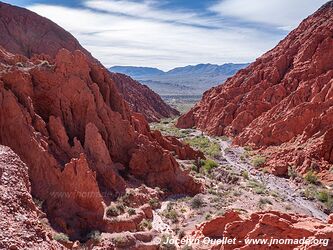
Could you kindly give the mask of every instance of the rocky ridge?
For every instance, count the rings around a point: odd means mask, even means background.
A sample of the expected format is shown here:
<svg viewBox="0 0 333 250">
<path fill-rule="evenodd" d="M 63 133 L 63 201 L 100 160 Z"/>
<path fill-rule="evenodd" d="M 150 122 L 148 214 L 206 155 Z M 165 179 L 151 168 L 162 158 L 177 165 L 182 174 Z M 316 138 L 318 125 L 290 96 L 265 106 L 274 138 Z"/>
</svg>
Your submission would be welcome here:
<svg viewBox="0 0 333 250">
<path fill-rule="evenodd" d="M 12 150 L 8 147 L 0 146 L 0 210 L 1 218 L 6 218 L 0 220 L 0 249 L 22 249 L 27 247 L 31 249 L 66 249 L 56 242 L 52 240 L 50 234 L 44 230 L 38 219 L 43 213 L 37 208 L 30 193 L 31 189 L 28 173 L 28 168 Z"/>
<path fill-rule="evenodd" d="M 177 126 L 181 128 L 195 127 L 213 135 L 225 135 L 235 137 L 234 143 L 241 145 L 249 145 L 262 151 L 268 158 L 266 165 L 272 173 L 282 176 L 287 174 L 288 166 L 293 166 L 301 175 L 311 170 L 318 172 L 324 182 L 330 183 L 333 179 L 329 169 L 333 161 L 333 131 L 331 125 L 333 121 L 333 28 L 333 12 L 332 1 L 330 1 L 303 22 L 273 49 L 263 55 L 245 69 L 241 70 L 224 84 L 213 88 L 206 92 L 200 102 L 190 111 L 178 120 Z"/>
<path fill-rule="evenodd" d="M 294 214 L 289 214 L 273 211 L 269 211 L 253 213 L 248 217 L 244 217 L 234 211 L 229 211 L 224 215 L 213 219 L 198 226 L 196 230 L 192 232 L 192 237 L 197 238 L 209 237 L 215 239 L 226 237 L 230 239 L 236 238 L 236 244 L 213 245 L 209 249 L 221 249 L 225 250 L 238 248 L 243 249 L 270 249 L 323 249 L 332 249 L 333 229 L 332 224 L 322 222 L 316 219 L 310 217 Z M 309 240 L 320 239 L 325 239 L 327 243 L 317 244 L 314 242 L 310 244 L 299 242 L 296 244 L 273 244 L 270 246 L 268 244 L 252 244 L 246 243 L 246 239 L 266 239 L 269 241 L 272 239 L 301 239 L 304 237 Z"/>
<path fill-rule="evenodd" d="M 43 54 L 55 57 L 59 50 L 64 48 L 72 52 L 79 50 L 85 54 L 89 60 L 96 61 L 88 51 L 82 47 L 76 39 L 69 33 L 51 21 L 32 12 L 25 9 L 13 6 L 0 2 L 0 29 L 1 33 L 0 42 L 0 46 L 4 47 L 7 51 L 16 54 L 24 55 L 25 57 L 30 58 L 34 55 L 38 55 Z M 134 111 L 143 113 L 148 121 L 157 121 L 161 118 L 168 118 L 179 114 L 176 110 L 167 105 L 157 94 L 147 87 L 139 83 L 124 75 L 118 74 L 110 75 L 116 83 L 117 88 Z"/>
<path fill-rule="evenodd" d="M 0 49 L 0 144 L 11 147 L 29 167 L 32 195 L 43 201 L 43 206 L 53 226 L 66 233 L 74 239 L 81 239 L 84 233 L 93 230 L 108 231 L 127 230 L 122 224 L 104 218 L 104 210 L 109 201 L 125 193 L 125 189 L 134 183 L 163 188 L 169 193 L 185 193 L 194 194 L 200 191 L 201 185 L 193 180 L 187 173 L 180 170 L 179 165 L 170 152 L 162 147 L 158 140 L 164 140 L 162 136 L 157 140 L 150 130 L 142 115 L 132 113 L 118 92 L 116 87 L 108 72 L 98 62 L 90 60 L 85 54 L 78 50 L 71 52 L 62 48 L 54 58 L 44 55 L 36 55 L 30 59 L 20 55 L 11 54 L 4 49 Z M 196 157 L 197 152 L 175 144 L 173 148 L 183 148 L 181 158 L 188 152 L 188 157 Z"/>
</svg>

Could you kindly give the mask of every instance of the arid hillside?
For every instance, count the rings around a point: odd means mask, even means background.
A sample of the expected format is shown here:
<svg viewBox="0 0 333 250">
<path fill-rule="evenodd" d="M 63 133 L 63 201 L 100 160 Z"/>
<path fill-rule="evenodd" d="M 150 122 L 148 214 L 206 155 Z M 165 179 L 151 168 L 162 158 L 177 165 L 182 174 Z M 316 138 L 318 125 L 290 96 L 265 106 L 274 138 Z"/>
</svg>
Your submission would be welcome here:
<svg viewBox="0 0 333 250">
<path fill-rule="evenodd" d="M 96 61 L 88 51 L 81 46 L 74 36 L 51 21 L 32 12 L 25 9 L 13 6 L 0 2 L 0 46 L 4 47 L 9 52 L 16 54 L 20 54 L 30 58 L 34 55 L 38 55 L 43 54 L 55 57 L 59 50 L 64 48 L 72 52 L 79 50 L 85 54 L 89 60 Z M 111 77 L 115 80 L 118 90 L 131 107 L 140 112 L 145 116 L 148 121 L 157 121 L 161 118 L 168 118 L 179 114 L 176 110 L 167 105 L 159 96 L 150 89 L 146 87 L 126 76 L 119 74 L 113 74 Z"/>
<path fill-rule="evenodd" d="M 263 149 L 268 158 L 267 165 L 272 172 L 282 176 L 287 174 L 288 166 L 296 168 L 298 172 L 303 174 L 311 170 L 319 172 L 324 181 L 331 182 L 333 179 L 329 169 L 333 161 L 333 30 L 333 3 L 331 0 L 303 22 L 273 49 L 264 54 L 248 67 L 242 70 L 224 84 L 211 89 L 205 93 L 202 100 L 190 111 L 178 120 L 177 126 L 181 128 L 195 127 L 213 135 L 225 135 L 235 137 L 234 144 L 249 145 L 257 149 Z"/>
</svg>

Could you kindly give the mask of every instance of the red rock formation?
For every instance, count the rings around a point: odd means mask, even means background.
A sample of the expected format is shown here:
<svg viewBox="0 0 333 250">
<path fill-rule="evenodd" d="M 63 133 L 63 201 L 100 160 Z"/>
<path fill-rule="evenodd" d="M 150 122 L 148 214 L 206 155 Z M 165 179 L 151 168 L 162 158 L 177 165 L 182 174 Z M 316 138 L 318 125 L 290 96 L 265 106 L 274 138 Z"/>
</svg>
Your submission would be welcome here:
<svg viewBox="0 0 333 250">
<path fill-rule="evenodd" d="M 275 249 L 287 250 L 296 249 L 321 249 L 321 250 L 333 248 L 333 226 L 313 218 L 300 215 L 290 214 L 286 214 L 274 211 L 259 212 L 251 214 L 249 218 L 244 218 L 233 211 L 229 211 L 224 216 L 215 218 L 198 226 L 198 228 L 192 233 L 193 237 L 198 238 L 208 237 L 214 239 L 225 237 L 232 239 L 236 238 L 235 244 L 228 244 L 211 246 L 211 249 L 219 249 L 223 250 L 234 249 L 256 249 L 254 250 Z M 325 239 L 330 241 L 321 245 L 313 244 L 304 244 L 300 243 L 294 244 L 274 244 L 270 246 L 263 244 L 246 244 L 245 240 L 252 239 L 302 239 L 303 237 L 310 239 Z"/>
<path fill-rule="evenodd" d="M 30 60 L 22 56 L 15 56 L 0 48 L 0 110 L 0 143 L 11 147 L 29 167 L 33 195 L 44 201 L 45 207 L 52 223 L 75 238 L 80 238 L 81 233 L 91 230 L 108 228 L 103 218 L 105 202 L 123 193 L 127 185 L 126 180 L 128 176 L 148 185 L 166 188 L 173 192 L 177 192 L 194 194 L 200 191 L 201 186 L 185 173 L 181 171 L 178 164 L 169 151 L 163 149 L 148 130 L 145 135 L 135 130 L 134 126 L 139 124 L 139 128 L 148 127 L 144 120 L 134 120 L 128 107 L 119 94 L 107 70 L 98 63 L 89 59 L 80 51 L 70 52 L 64 49 L 60 50 L 54 59 L 43 56 L 35 56 Z"/>
<path fill-rule="evenodd" d="M 31 189 L 28 173 L 28 168 L 13 151 L 6 147 L 0 145 L 0 214 L 2 219 L 0 221 L 0 249 L 22 249 L 26 248 L 33 249 L 64 249 L 56 241 L 52 241 L 49 234 L 44 230 L 41 224 L 38 220 L 38 217 L 41 213 L 34 203 L 30 193 Z"/>
<path fill-rule="evenodd" d="M 180 114 L 177 110 L 172 108 L 163 101 L 161 97 L 146 86 L 141 84 L 130 77 L 123 74 L 115 73 L 110 73 L 112 78 L 115 82 L 117 86 L 118 90 L 123 96 L 125 100 L 129 103 L 129 105 L 133 111 L 143 114 L 149 122 L 154 122 L 158 121 L 162 118 L 172 117 L 176 116 Z"/>
<path fill-rule="evenodd" d="M 0 45 L 13 54 L 20 54 L 30 58 L 35 54 L 39 55 L 42 54 L 50 55 L 53 59 L 60 49 L 64 48 L 72 52 L 79 50 L 85 54 L 91 61 L 96 61 L 87 50 L 86 51 L 72 35 L 51 21 L 32 12 L 22 8 L 16 7 L 0 2 Z M 179 115 L 178 111 L 172 108 L 163 101 L 159 96 L 146 86 L 139 83 L 133 80 L 129 77 L 121 74 L 111 74 L 110 72 L 111 77 L 115 82 L 118 89 L 133 110 L 144 114 L 148 121 L 157 121 L 161 118 L 167 118 Z"/>
<path fill-rule="evenodd" d="M 245 69 L 241 70 L 224 84 L 207 91 L 200 102 L 193 109 L 178 120 L 177 126 L 183 128 L 194 126 L 211 134 L 220 135 L 224 134 L 235 137 L 235 143 L 241 145 L 252 144 L 259 148 L 268 148 L 266 153 L 270 160 L 267 165 L 272 167 L 273 172 L 280 175 L 285 175 L 288 165 L 297 166 L 301 173 L 308 171 L 312 167 L 319 165 L 317 170 L 321 172 L 324 179 L 333 181 L 332 175 L 328 174 L 328 163 L 333 163 L 333 133 L 332 129 L 333 117 L 333 4 L 331 0 L 303 22 L 273 49 L 262 56 Z"/>
</svg>

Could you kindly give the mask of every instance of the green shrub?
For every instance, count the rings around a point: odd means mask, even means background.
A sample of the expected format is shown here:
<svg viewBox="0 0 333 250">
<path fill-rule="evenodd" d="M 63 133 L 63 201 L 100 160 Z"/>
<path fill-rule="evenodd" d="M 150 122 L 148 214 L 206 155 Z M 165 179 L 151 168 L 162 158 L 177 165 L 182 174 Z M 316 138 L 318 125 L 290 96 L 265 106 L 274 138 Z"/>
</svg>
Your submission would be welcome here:
<svg viewBox="0 0 333 250">
<path fill-rule="evenodd" d="M 255 180 L 250 180 L 247 185 L 249 187 L 257 194 L 262 194 L 266 193 L 266 189 L 264 185 Z"/>
<path fill-rule="evenodd" d="M 242 175 L 244 179 L 248 180 L 249 179 L 249 175 L 248 171 L 244 170 L 243 172 L 242 170 Z"/>
<path fill-rule="evenodd" d="M 214 158 L 220 156 L 221 152 L 220 145 L 216 141 L 212 141 L 208 138 L 204 136 L 197 136 L 193 138 L 188 138 L 184 140 L 184 142 L 195 148 L 196 148 L 203 152 L 204 154 Z"/>
<path fill-rule="evenodd" d="M 230 139 L 226 136 L 224 135 L 219 138 L 223 141 L 228 141 Z"/>
<path fill-rule="evenodd" d="M 214 160 L 208 159 L 204 160 L 201 160 L 201 165 L 206 172 L 210 173 L 212 169 L 218 167 L 218 162 L 217 164 Z"/>
<path fill-rule="evenodd" d="M 116 207 L 120 213 L 124 213 L 125 211 L 125 207 L 123 203 L 118 203 L 116 206 Z"/>
<path fill-rule="evenodd" d="M 112 239 L 112 240 L 116 247 L 125 247 L 129 244 L 129 240 L 124 236 L 118 236 Z"/>
<path fill-rule="evenodd" d="M 308 171 L 304 177 L 305 181 L 309 183 L 310 184 L 318 184 L 318 178 L 312 170 L 310 171 Z"/>
<path fill-rule="evenodd" d="M 148 203 L 149 203 L 150 206 L 154 209 L 161 207 L 160 206 L 160 202 L 157 198 L 154 198 L 150 199 Z"/>
<path fill-rule="evenodd" d="M 191 201 L 191 206 L 193 209 L 197 209 L 202 207 L 204 205 L 204 201 L 203 201 L 202 197 L 197 195 L 198 196 L 193 197 Z"/>
<path fill-rule="evenodd" d="M 133 208 L 128 208 L 127 213 L 130 215 L 135 215 L 136 214 L 136 210 Z"/>
<path fill-rule="evenodd" d="M 101 240 L 101 233 L 99 231 L 95 230 L 93 231 L 91 231 L 87 236 L 87 238 L 91 240 L 95 243 L 99 243 Z"/>
<path fill-rule="evenodd" d="M 116 206 L 109 206 L 108 208 L 107 206 L 106 213 L 107 217 L 115 217 L 121 214 L 120 213 L 120 212 Z"/>
<path fill-rule="evenodd" d="M 330 200 L 330 195 L 327 190 L 320 190 L 317 194 L 317 199 L 322 202 L 324 203 L 328 202 L 329 198 Z"/>
<path fill-rule="evenodd" d="M 298 175 L 298 174 L 294 167 L 290 166 L 288 166 L 288 177 L 292 179 L 295 179 Z"/>
<path fill-rule="evenodd" d="M 210 214 L 206 214 L 205 218 L 206 220 L 210 220 L 212 217 L 212 215 Z"/>
<path fill-rule="evenodd" d="M 172 209 L 169 210 L 167 209 L 163 211 L 163 216 L 167 218 L 168 219 L 169 219 L 174 223 L 178 222 L 178 218 L 179 216 L 176 210 Z"/>
<path fill-rule="evenodd" d="M 263 208 L 264 205 L 268 204 L 272 205 L 272 203 L 270 199 L 266 198 L 260 198 L 258 204 L 259 208 Z"/>
<path fill-rule="evenodd" d="M 266 157 L 259 155 L 255 155 L 257 156 L 252 157 L 252 164 L 257 168 L 263 166 L 266 161 Z"/>
<path fill-rule="evenodd" d="M 60 242 L 70 242 L 68 235 L 67 235 L 63 233 L 58 233 L 53 235 L 53 239 Z"/>
<path fill-rule="evenodd" d="M 310 186 L 306 188 L 303 192 L 303 196 L 307 199 L 309 200 L 313 200 L 315 198 L 316 194 L 316 189 L 312 186 Z"/>
<path fill-rule="evenodd" d="M 152 229 L 152 221 L 150 220 L 145 219 L 141 221 L 139 225 L 139 229 L 142 230 L 147 230 L 145 229 L 150 230 Z"/>
</svg>

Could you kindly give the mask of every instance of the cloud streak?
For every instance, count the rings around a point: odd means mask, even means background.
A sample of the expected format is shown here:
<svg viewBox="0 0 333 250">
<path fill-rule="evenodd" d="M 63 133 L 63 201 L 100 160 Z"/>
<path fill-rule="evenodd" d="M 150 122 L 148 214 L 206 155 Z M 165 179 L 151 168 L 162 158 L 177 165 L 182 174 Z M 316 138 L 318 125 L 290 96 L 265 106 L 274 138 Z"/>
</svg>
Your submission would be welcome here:
<svg viewBox="0 0 333 250">
<path fill-rule="evenodd" d="M 294 28 L 305 18 L 311 14 L 327 1 L 325 0 L 251 0 L 224 0 L 210 7 L 210 10 L 217 13 L 222 16 L 237 18 L 244 21 L 262 23 L 275 26 L 281 29 L 290 30 Z"/>
<path fill-rule="evenodd" d="M 250 62 L 275 45 L 286 33 L 274 32 L 254 27 L 240 26 L 221 16 L 225 10 L 225 6 L 217 5 L 211 6 L 210 11 L 218 12 L 218 15 L 207 15 L 208 11 L 199 14 L 192 11 L 161 9 L 157 1 L 144 1 L 88 0 L 82 2 L 83 7 L 79 8 L 41 4 L 35 4 L 27 7 L 31 10 L 50 19 L 72 33 L 80 42 L 87 49 L 106 66 L 119 65 L 152 66 L 167 70 L 171 68 L 190 64 L 205 63 Z M 243 0 L 231 0 L 240 3 Z M 236 15 L 229 11 L 228 15 Z M 221 2 L 228 4 L 228 0 Z"/>
</svg>

